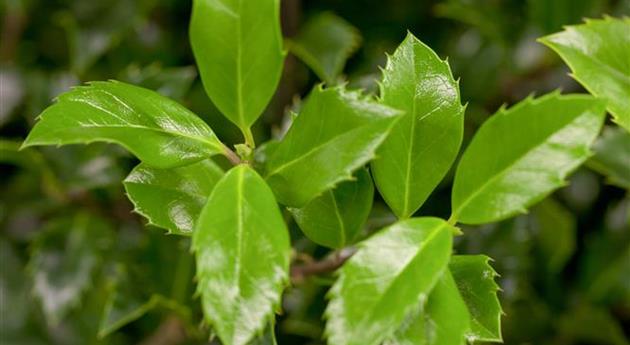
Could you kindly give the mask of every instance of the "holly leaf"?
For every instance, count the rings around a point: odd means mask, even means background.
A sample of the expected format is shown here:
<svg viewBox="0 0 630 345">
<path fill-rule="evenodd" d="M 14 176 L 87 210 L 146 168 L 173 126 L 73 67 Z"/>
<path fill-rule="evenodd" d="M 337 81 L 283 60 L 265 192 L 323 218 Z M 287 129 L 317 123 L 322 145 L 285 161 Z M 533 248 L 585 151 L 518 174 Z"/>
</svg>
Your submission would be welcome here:
<svg viewBox="0 0 630 345">
<path fill-rule="evenodd" d="M 288 47 L 291 52 L 300 59 L 314 71 L 320 79 L 325 81 L 330 84 L 334 84 L 336 80 L 342 72 L 348 58 L 353 55 L 360 45 L 362 39 L 358 30 L 343 19 L 331 13 L 325 12 L 314 16 L 307 21 L 296 36 L 292 38 L 288 41 Z"/>
<path fill-rule="evenodd" d="M 585 24 L 565 27 L 564 31 L 540 38 L 539 41 L 554 50 L 567 64 L 571 68 L 573 77 L 592 94 L 608 102 L 607 109 L 613 116 L 613 120 L 630 132 L 630 34 L 630 18 L 626 17 L 621 19 L 607 17 L 602 19 L 587 19 Z"/>
<path fill-rule="evenodd" d="M 536 240 L 544 261 L 550 273 L 557 273 L 562 269 L 575 251 L 576 247 L 576 222 L 572 213 L 560 204 L 551 198 L 548 198 L 532 209 L 530 220 L 532 224 Z"/>
<path fill-rule="evenodd" d="M 33 277 L 33 294 L 41 304 L 44 314 L 50 325 L 58 325 L 69 311 L 79 304 L 83 295 L 91 286 L 94 273 L 101 258 L 101 252 L 111 239 L 110 228 L 103 220 L 95 218 L 87 214 L 79 214 L 71 218 L 50 222 L 48 226 L 34 241 L 29 266 L 29 270 Z"/>
<path fill-rule="evenodd" d="M 630 134 L 622 129 L 609 126 L 604 128 L 603 133 L 597 140 L 593 146 L 595 154 L 586 164 L 592 169 L 606 176 L 609 183 L 626 189 L 630 189 Z"/>
<path fill-rule="evenodd" d="M 272 192 L 261 177 L 248 166 L 241 165 L 230 169 L 216 185 L 203 209 L 193 234 L 192 247 L 195 253 L 197 266 L 198 292 L 201 296 L 202 306 L 205 318 L 225 345 L 241 345 L 246 344 L 262 331 L 273 317 L 274 308 L 278 307 L 282 291 L 288 280 L 290 243 L 287 229 Z"/>
<path fill-rule="evenodd" d="M 377 151 L 378 158 L 371 163 L 372 170 L 376 186 L 386 202 L 399 218 L 406 218 L 412 215 L 424 202 L 446 174 L 458 153 L 462 141 L 464 112 L 465 108 L 460 103 L 458 82 L 454 80 L 447 62 L 442 60 L 429 48 L 408 32 L 407 37 L 388 60 L 381 85 L 381 103 L 406 112 L 396 124 L 390 134 Z"/>
<path fill-rule="evenodd" d="M 23 144 L 23 148 L 38 145 L 55 145 L 85 143 L 100 141 L 117 143 L 129 150 L 148 165 L 160 168 L 167 168 L 189 164 L 224 152 L 225 148 L 207 124 L 191 112 L 179 104 L 152 91 L 116 81 L 93 82 L 85 86 L 81 86 L 59 96 L 56 103 L 45 110 Z"/>
<path fill-rule="evenodd" d="M 274 191 L 279 202 L 290 207 L 303 207 L 311 200 L 342 181 L 352 179 L 352 172 L 372 159 L 377 148 L 383 141 L 400 114 L 397 110 L 381 105 L 355 92 L 347 91 L 341 87 L 325 88 L 319 86 L 314 88 L 285 137 L 274 149 L 266 165 L 266 180 Z"/>
<path fill-rule="evenodd" d="M 282 71 L 284 56 L 279 16 L 279 0 L 261 0 L 245 3 L 241 0 L 194 0 L 193 5 L 192 16 L 190 24 L 190 41 L 205 90 L 212 101 L 225 116 L 243 130 L 247 130 L 261 114 L 273 95 L 278 84 Z"/>
<path fill-rule="evenodd" d="M 388 338 L 398 329 L 408 315 L 428 296 L 447 266 L 451 251 L 453 228 L 443 220 L 436 218 L 416 218 L 398 222 L 384 229 L 359 245 L 359 249 L 342 267 L 338 273 L 338 278 L 328 294 L 330 301 L 325 312 L 327 320 L 325 333 L 330 344 L 341 345 L 376 345 Z"/>
<path fill-rule="evenodd" d="M 466 344 L 466 336 L 470 329 L 470 315 L 451 273 L 447 269 L 429 295 L 426 306 L 421 306 L 419 312 L 412 314 L 392 338 L 385 342 L 384 345 L 462 345 Z"/>
<path fill-rule="evenodd" d="M 536 99 L 531 97 L 508 109 L 501 109 L 480 127 L 463 155 L 456 171 L 452 197 L 453 217 L 464 223 L 471 224 L 487 223 L 508 218 L 518 213 L 524 213 L 528 207 L 541 200 L 555 189 L 564 185 L 566 176 L 585 161 L 591 154 L 589 148 L 600 130 L 604 119 L 604 103 L 586 95 L 562 95 L 552 93 Z"/>
<path fill-rule="evenodd" d="M 502 342 L 501 327 L 501 318 L 502 310 L 497 295 L 499 288 L 494 279 L 498 275 L 489 264 L 490 258 L 483 255 L 456 255 L 451 258 L 449 267 L 461 295 L 467 306 L 471 316 L 470 331 L 466 336 L 469 342 Z"/>
<path fill-rule="evenodd" d="M 372 206 L 374 195 L 374 189 L 370 175 L 366 169 L 359 169 L 354 180 L 341 183 L 335 189 L 326 191 L 320 196 L 315 198 L 302 208 L 288 208 L 298 225 L 308 238 L 318 244 L 332 248 L 342 248 L 354 241 L 368 218 Z"/>
<path fill-rule="evenodd" d="M 135 211 L 147 218 L 150 224 L 166 229 L 170 233 L 181 235 L 191 235 L 200 213 L 215 185 L 223 175 L 223 171 L 213 160 L 208 159 L 186 166 L 168 169 L 161 169 L 153 168 L 143 163 L 137 166 L 127 177 L 124 182 L 125 189 L 129 198 L 135 206 Z"/>
</svg>

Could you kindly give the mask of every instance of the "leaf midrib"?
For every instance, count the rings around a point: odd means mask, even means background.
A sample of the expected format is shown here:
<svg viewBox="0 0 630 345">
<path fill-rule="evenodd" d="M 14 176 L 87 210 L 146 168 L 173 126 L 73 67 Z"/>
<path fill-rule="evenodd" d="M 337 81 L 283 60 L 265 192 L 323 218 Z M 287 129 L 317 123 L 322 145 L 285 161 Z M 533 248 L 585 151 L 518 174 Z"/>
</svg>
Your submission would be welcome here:
<svg viewBox="0 0 630 345">
<path fill-rule="evenodd" d="M 331 138 L 314 147 L 308 151 L 287 162 L 282 164 L 271 172 L 266 174 L 266 178 L 279 174 L 283 170 L 303 159 L 314 154 L 340 138 L 348 136 L 363 129 L 364 127 L 369 126 L 377 122 L 387 119 L 391 120 L 396 117 L 390 118 L 382 118 L 377 120 L 371 121 L 362 125 L 356 127 L 344 133 L 334 136 Z M 381 134 L 386 131 L 388 130 L 384 130 Z"/>
<path fill-rule="evenodd" d="M 446 223 L 441 223 L 432 229 L 430 235 L 426 237 L 419 247 L 414 256 L 409 260 L 405 266 L 391 281 L 383 291 L 380 295 L 376 303 L 373 303 L 363 315 L 365 315 L 358 324 L 364 325 L 368 321 L 370 320 L 373 313 L 374 308 L 379 305 L 383 301 L 382 297 L 387 294 L 389 290 L 400 278 L 409 268 L 411 264 L 420 254 L 424 252 L 425 247 L 431 242 L 435 236 L 440 233 L 440 230 L 449 225 Z M 414 307 L 416 305 L 411 305 Z"/>
<path fill-rule="evenodd" d="M 341 214 L 339 213 L 339 209 L 334 193 L 334 191 L 329 191 L 330 196 L 332 200 L 333 207 L 335 211 L 336 218 L 339 224 L 340 228 L 340 246 L 344 246 L 346 242 L 346 232 L 345 225 L 342 218 Z"/>
<path fill-rule="evenodd" d="M 236 60 L 236 81 L 237 103 L 237 109 L 239 121 L 241 126 L 245 127 L 246 122 L 244 117 L 243 106 L 243 97 L 242 90 L 243 86 L 242 75 L 242 22 L 241 18 L 242 0 L 237 0 L 238 8 L 238 16 L 235 18 L 236 22 L 236 35 L 237 39 L 236 46 L 237 53 Z"/>
<path fill-rule="evenodd" d="M 237 203 L 237 228 L 236 235 L 237 243 L 234 268 L 234 272 L 236 279 L 235 285 L 238 290 L 238 297 L 240 297 L 241 291 L 241 284 L 243 271 L 241 267 L 241 262 L 242 248 L 243 244 L 242 241 L 244 229 L 243 222 L 244 213 L 243 206 L 243 186 L 245 169 L 241 168 L 238 172 L 237 177 L 236 191 L 237 197 L 236 199 Z M 240 303 L 234 303 L 233 306 L 232 315 L 238 315 L 240 310 Z"/>
<path fill-rule="evenodd" d="M 154 128 L 141 125 L 134 124 L 128 125 L 115 125 L 111 124 L 105 125 L 99 124 L 91 125 L 87 125 L 84 123 L 79 123 L 81 128 L 113 129 L 117 129 L 122 128 L 134 130 L 145 130 L 160 133 L 166 134 L 170 136 L 187 138 L 196 141 L 209 145 L 221 151 L 222 147 L 216 142 L 211 141 L 204 137 L 198 136 L 194 136 L 181 132 L 177 132 L 166 130 L 162 128 Z M 68 130 L 67 128 L 57 128 L 53 129 L 49 129 L 48 132 L 53 134 L 58 133 L 62 133 Z M 70 139 L 70 141 L 82 141 L 79 137 L 74 139 Z M 215 139 L 215 136 L 210 137 Z"/>
</svg>

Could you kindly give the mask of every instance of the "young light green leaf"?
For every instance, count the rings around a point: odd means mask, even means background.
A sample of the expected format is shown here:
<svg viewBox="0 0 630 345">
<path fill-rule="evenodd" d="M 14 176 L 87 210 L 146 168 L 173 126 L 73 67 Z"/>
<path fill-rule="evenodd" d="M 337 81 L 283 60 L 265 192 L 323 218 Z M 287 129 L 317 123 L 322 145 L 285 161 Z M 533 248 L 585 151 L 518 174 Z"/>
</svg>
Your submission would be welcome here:
<svg viewBox="0 0 630 345">
<path fill-rule="evenodd" d="M 463 223 L 472 224 L 487 223 L 507 218 L 521 212 L 525 212 L 526 208 L 542 199 L 552 191 L 564 185 L 566 176 L 590 156 L 589 147 L 599 133 L 604 117 L 604 103 L 586 95 L 562 95 L 552 93 L 536 99 L 529 98 L 508 109 L 501 109 L 481 126 L 463 155 L 456 172 L 452 196 L 453 217 Z"/>
<path fill-rule="evenodd" d="M 110 228 L 106 223 L 87 214 L 79 214 L 71 218 L 52 221 L 35 241 L 32 250 L 32 254 L 29 264 L 29 269 L 33 276 L 34 287 L 33 292 L 36 298 L 40 301 L 43 308 L 44 314 L 51 325 L 56 325 L 64 318 L 69 311 L 80 303 L 83 293 L 92 285 L 92 277 L 101 256 L 100 248 L 110 240 Z"/>
<path fill-rule="evenodd" d="M 466 336 L 469 342 L 502 342 L 501 327 L 501 318 L 502 310 L 497 295 L 499 288 L 494 279 L 498 275 L 489 264 L 490 258 L 483 255 L 456 255 L 451 258 L 449 267 L 459 290 L 467 306 L 471 316 L 470 331 Z"/>
<path fill-rule="evenodd" d="M 417 313 L 410 316 L 408 322 L 396 332 L 393 338 L 387 341 L 383 345 L 466 345 L 466 334 L 470 331 L 470 315 L 450 271 L 446 270 L 432 291 L 425 306 Z"/>
<path fill-rule="evenodd" d="M 295 207 L 303 207 L 311 200 L 342 181 L 351 179 L 352 172 L 371 160 L 377 147 L 381 144 L 400 115 L 400 111 L 378 104 L 356 92 L 347 91 L 341 87 L 325 88 L 317 86 L 312 91 L 285 137 L 275 148 L 266 165 L 266 180 L 274 191 L 279 202 L 285 205 Z"/>
<path fill-rule="evenodd" d="M 360 169 L 355 175 L 356 180 L 343 182 L 334 189 L 326 191 L 320 196 L 315 198 L 302 208 L 288 208 L 302 231 L 315 243 L 332 248 L 341 248 L 353 242 L 361 230 L 369 215 L 373 203 L 374 189 L 370 175 L 367 169 Z"/>
<path fill-rule="evenodd" d="M 545 262 L 550 273 L 556 273 L 562 269 L 575 250 L 576 246 L 576 224 L 573 215 L 565 208 L 560 204 L 551 198 L 547 198 L 541 203 L 532 209 L 531 217 L 530 217 L 538 246 L 542 253 Z"/>
<path fill-rule="evenodd" d="M 182 235 L 191 235 L 200 213 L 215 185 L 223 175 L 223 171 L 213 160 L 208 159 L 186 166 L 168 169 L 161 169 L 153 168 L 143 163 L 134 168 L 124 181 L 124 185 L 129 198 L 135 206 L 135 211 L 147 218 L 150 224 L 166 229 L 170 233 Z"/>
<path fill-rule="evenodd" d="M 401 221 L 384 229 L 361 244 L 359 250 L 340 269 L 338 279 L 329 292 L 330 301 L 325 313 L 327 319 L 326 332 L 329 344 L 340 345 L 376 345 L 388 338 L 398 329 L 408 315 L 425 300 L 445 270 L 451 253 L 452 233 L 455 229 L 439 218 L 416 218 Z"/>
<path fill-rule="evenodd" d="M 592 169 L 606 176 L 609 183 L 630 190 L 630 134 L 622 129 L 614 127 L 605 127 L 602 136 L 598 138 L 593 147 L 595 154 L 586 164 Z"/>
<path fill-rule="evenodd" d="M 399 218 L 408 218 L 421 206 L 448 171 L 458 153 L 462 141 L 464 112 L 465 108 L 460 103 L 458 82 L 454 80 L 447 62 L 443 61 L 429 48 L 410 33 L 390 58 L 383 72 L 383 80 L 381 84 L 381 103 L 405 111 L 405 115 L 397 122 L 390 134 L 377 151 L 378 158 L 371 163 L 372 170 L 376 186 L 386 202 Z"/>
<path fill-rule="evenodd" d="M 279 0 L 260 0 L 254 1 L 232 0 L 194 0 L 190 28 L 190 41 L 206 92 L 212 101 L 225 116 L 243 130 L 248 130 L 264 110 L 274 93 L 279 81 L 283 65 L 284 56 L 279 16 Z"/>
<path fill-rule="evenodd" d="M 224 152 L 225 148 L 207 124 L 191 112 L 179 104 L 152 91 L 117 81 L 93 82 L 88 85 L 79 87 L 59 96 L 56 103 L 45 110 L 25 141 L 23 147 L 38 145 L 54 145 L 88 143 L 97 141 L 112 142 L 122 145 L 147 164 L 155 167 L 166 168 L 189 164 Z"/>
<path fill-rule="evenodd" d="M 272 192 L 261 177 L 248 166 L 242 165 L 230 169 L 216 185 L 205 206 L 197 223 L 193 236 L 192 246 L 195 253 L 197 265 L 198 292 L 201 297 L 205 318 L 225 345 L 245 345 L 258 334 L 262 332 L 273 316 L 274 309 L 278 306 L 283 288 L 288 280 L 290 243 L 287 229 Z"/>
<path fill-rule="evenodd" d="M 602 19 L 588 19 L 585 24 L 566 27 L 564 31 L 541 38 L 540 41 L 555 51 L 569 66 L 573 72 L 572 76 L 592 94 L 608 101 L 608 110 L 613 116 L 615 122 L 630 132 L 630 18 L 617 19 L 609 17 Z"/>
<path fill-rule="evenodd" d="M 347 60 L 356 50 L 360 46 L 362 38 L 358 30 L 343 19 L 331 13 L 321 13 L 309 19 L 297 35 L 288 41 L 288 46 L 289 50 L 307 65 L 324 81 L 330 84 L 334 84 L 336 80 L 342 72 Z"/>
</svg>

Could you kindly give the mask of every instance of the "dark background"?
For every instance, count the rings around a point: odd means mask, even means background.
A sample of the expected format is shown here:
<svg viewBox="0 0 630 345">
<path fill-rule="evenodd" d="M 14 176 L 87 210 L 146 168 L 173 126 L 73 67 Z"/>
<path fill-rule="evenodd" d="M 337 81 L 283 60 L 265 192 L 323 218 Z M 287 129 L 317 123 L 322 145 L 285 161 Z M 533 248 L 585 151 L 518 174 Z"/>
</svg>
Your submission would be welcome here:
<svg viewBox="0 0 630 345">
<path fill-rule="evenodd" d="M 186 238 L 164 235 L 161 229 L 144 226 L 144 220 L 132 212 L 120 182 L 137 162 L 119 147 L 100 144 L 15 152 L 16 143 L 25 138 L 37 115 L 60 93 L 75 85 L 92 80 L 119 79 L 153 89 L 182 103 L 206 120 L 225 143 L 241 142 L 239 131 L 221 116 L 206 97 L 197 74 L 188 40 L 189 1 L 161 0 L 62 1 L 52 0 L 5 0 L 1 5 L 0 68 L 0 137 L 4 138 L 0 159 L 0 327 L 2 344 L 204 344 L 209 332 L 201 326 L 198 300 L 193 298 L 193 269 Z M 630 325 L 630 201 L 627 190 L 611 185 L 588 165 L 572 175 L 570 183 L 529 214 L 497 224 L 466 228 L 455 249 L 461 253 L 485 253 L 493 258 L 503 291 L 500 295 L 506 314 L 503 319 L 505 344 L 628 344 Z M 512 104 L 532 93 L 541 94 L 560 88 L 565 92 L 586 92 L 568 76 L 568 68 L 548 49 L 536 42 L 536 38 L 562 29 L 563 25 L 580 23 L 583 17 L 620 16 L 630 14 L 630 1 L 566 0 L 535 0 L 523 1 L 475 0 L 428 1 L 411 0 L 369 1 L 327 0 L 313 1 L 283 0 L 282 23 L 285 37 L 293 37 L 307 19 L 323 11 L 333 12 L 357 28 L 363 37 L 361 47 L 349 60 L 344 73 L 350 86 L 375 91 L 379 68 L 409 30 L 449 62 L 456 78 L 460 78 L 462 102 L 468 102 L 464 145 L 484 119 L 504 104 Z M 297 284 L 286 292 L 283 312 L 276 328 L 279 344 L 321 344 L 323 296 L 332 278 L 323 276 Z M 258 142 L 266 140 L 280 125 L 286 109 L 296 97 L 304 96 L 319 79 L 294 57 L 289 54 L 280 87 L 272 103 L 253 130 Z M 449 216 L 450 175 L 417 214 L 421 215 Z M 326 252 L 309 241 L 292 225 L 292 240 L 298 249 L 317 258 Z M 367 227 L 374 229 L 394 219 L 379 199 Z M 97 331 L 122 320 L 131 321 L 114 333 L 100 340 Z M 559 252 L 564 254 L 560 268 L 549 269 L 549 262 Z M 154 295 L 168 296 L 175 305 L 152 301 Z M 139 308 L 147 312 L 128 319 L 129 312 Z M 559 226 L 565 235 L 554 232 Z"/>
</svg>

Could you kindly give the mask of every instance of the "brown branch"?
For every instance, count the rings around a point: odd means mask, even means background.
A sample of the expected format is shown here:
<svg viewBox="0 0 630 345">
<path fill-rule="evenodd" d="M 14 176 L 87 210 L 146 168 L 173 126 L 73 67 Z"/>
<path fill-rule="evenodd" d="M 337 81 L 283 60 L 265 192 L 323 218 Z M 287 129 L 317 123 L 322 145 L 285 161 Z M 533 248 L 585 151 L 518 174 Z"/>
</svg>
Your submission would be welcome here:
<svg viewBox="0 0 630 345">
<path fill-rule="evenodd" d="M 291 277 L 291 281 L 298 284 L 302 282 L 310 276 L 333 272 L 334 271 L 345 263 L 356 251 L 354 248 L 345 248 L 335 252 L 331 255 L 320 261 L 315 261 L 308 263 L 296 265 L 292 266 L 290 271 Z"/>
<path fill-rule="evenodd" d="M 175 317 L 167 317 L 149 337 L 143 340 L 139 345 L 178 345 L 184 343 L 187 338 L 185 328 L 181 320 Z"/>
<path fill-rule="evenodd" d="M 227 159 L 234 165 L 238 165 L 242 163 L 243 163 L 240 158 L 236 153 L 226 146 L 224 146 L 224 154 Z"/>
</svg>

